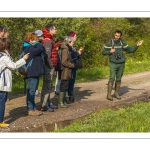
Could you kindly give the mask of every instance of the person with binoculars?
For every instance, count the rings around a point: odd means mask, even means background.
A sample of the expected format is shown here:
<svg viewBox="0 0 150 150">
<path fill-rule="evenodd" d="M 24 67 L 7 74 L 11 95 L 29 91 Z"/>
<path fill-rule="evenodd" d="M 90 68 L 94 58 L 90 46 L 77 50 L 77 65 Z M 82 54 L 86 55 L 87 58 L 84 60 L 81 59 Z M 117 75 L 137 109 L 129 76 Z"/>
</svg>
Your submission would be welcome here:
<svg viewBox="0 0 150 150">
<path fill-rule="evenodd" d="M 114 34 L 114 38 L 106 43 L 102 51 L 103 56 L 104 55 L 108 55 L 109 56 L 110 66 L 110 73 L 107 90 L 107 99 L 111 101 L 113 101 L 113 98 L 111 94 L 114 82 L 115 80 L 115 88 L 114 97 L 118 99 L 122 99 L 121 98 L 119 95 L 119 91 L 121 84 L 121 80 L 123 75 L 125 64 L 126 58 L 123 52 L 126 51 L 124 52 L 130 53 L 134 53 L 143 42 L 143 40 L 139 41 L 136 45 L 132 47 L 127 44 L 126 42 L 121 39 L 122 35 L 122 31 L 118 30 L 116 30 Z"/>
</svg>

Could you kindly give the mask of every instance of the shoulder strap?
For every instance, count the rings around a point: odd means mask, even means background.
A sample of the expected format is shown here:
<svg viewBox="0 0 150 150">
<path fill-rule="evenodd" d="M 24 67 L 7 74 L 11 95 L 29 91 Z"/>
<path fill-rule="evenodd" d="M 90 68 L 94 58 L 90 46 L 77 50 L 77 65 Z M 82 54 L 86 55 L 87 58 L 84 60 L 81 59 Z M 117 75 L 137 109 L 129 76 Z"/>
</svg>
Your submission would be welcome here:
<svg viewBox="0 0 150 150">
<path fill-rule="evenodd" d="M 112 49 L 114 49 L 114 40 L 112 38 L 111 43 L 112 45 Z"/>
<path fill-rule="evenodd" d="M 120 43 L 122 47 L 123 50 L 123 43 L 121 39 L 120 38 Z"/>
<path fill-rule="evenodd" d="M 114 40 L 113 39 L 111 40 L 112 48 L 114 48 Z M 120 38 L 120 43 L 122 47 L 123 50 L 123 43 L 121 39 Z"/>
</svg>

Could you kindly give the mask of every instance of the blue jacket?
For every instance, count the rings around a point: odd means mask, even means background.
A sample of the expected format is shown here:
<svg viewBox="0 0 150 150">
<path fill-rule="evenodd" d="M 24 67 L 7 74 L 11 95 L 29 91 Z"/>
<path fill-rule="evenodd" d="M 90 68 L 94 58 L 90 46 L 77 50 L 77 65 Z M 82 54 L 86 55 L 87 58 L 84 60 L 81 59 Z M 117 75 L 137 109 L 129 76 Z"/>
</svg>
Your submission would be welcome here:
<svg viewBox="0 0 150 150">
<path fill-rule="evenodd" d="M 28 60 L 26 62 L 26 66 L 29 65 L 28 69 L 27 70 L 26 78 L 38 77 L 44 74 L 43 59 L 44 55 L 43 57 L 41 56 L 45 54 L 45 50 L 41 43 L 37 42 L 36 41 L 33 45 L 29 43 L 25 42 L 23 44 L 23 48 L 24 54 L 30 53 L 29 56 Z M 30 62 L 30 66 L 29 64 Z"/>
</svg>

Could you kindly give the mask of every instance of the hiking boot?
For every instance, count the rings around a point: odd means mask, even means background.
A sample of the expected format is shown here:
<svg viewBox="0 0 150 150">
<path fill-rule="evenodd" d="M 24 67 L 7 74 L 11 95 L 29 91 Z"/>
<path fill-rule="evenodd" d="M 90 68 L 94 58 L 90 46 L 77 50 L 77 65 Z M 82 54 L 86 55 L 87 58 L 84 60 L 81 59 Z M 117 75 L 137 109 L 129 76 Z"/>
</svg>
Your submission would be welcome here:
<svg viewBox="0 0 150 150">
<path fill-rule="evenodd" d="M 28 115 L 33 116 L 39 116 L 43 114 L 43 113 L 37 110 L 29 110 L 28 113 Z"/>
<path fill-rule="evenodd" d="M 9 127 L 9 124 L 3 123 L 5 122 L 0 122 L 0 127 Z"/>
<path fill-rule="evenodd" d="M 108 82 L 107 93 L 107 99 L 111 101 L 113 101 L 113 97 L 111 95 L 112 90 L 113 86 L 113 82 Z"/>
<path fill-rule="evenodd" d="M 58 107 L 52 104 L 51 103 L 49 107 L 53 109 L 58 109 Z"/>
<path fill-rule="evenodd" d="M 54 109 L 49 107 L 42 107 L 41 110 L 42 111 L 54 112 Z"/>
<path fill-rule="evenodd" d="M 115 88 L 114 97 L 118 99 L 122 99 L 121 98 L 119 95 L 119 91 L 121 83 L 122 82 L 115 82 Z"/>
<path fill-rule="evenodd" d="M 59 101 L 58 106 L 59 107 L 64 108 L 68 108 L 68 105 L 64 105 L 63 100 L 64 102 L 65 94 L 67 93 L 64 92 L 60 92 L 58 98 L 58 103 Z"/>
</svg>

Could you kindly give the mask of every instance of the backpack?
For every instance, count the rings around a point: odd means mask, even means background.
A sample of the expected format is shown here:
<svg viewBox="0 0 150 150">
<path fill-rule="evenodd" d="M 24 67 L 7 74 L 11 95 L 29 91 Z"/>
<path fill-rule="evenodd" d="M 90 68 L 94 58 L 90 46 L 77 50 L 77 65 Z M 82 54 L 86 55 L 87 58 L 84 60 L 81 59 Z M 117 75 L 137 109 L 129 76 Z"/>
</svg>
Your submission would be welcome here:
<svg viewBox="0 0 150 150">
<path fill-rule="evenodd" d="M 60 47 L 57 51 L 58 59 L 57 66 L 55 68 L 56 71 L 62 71 L 64 67 L 61 63 L 62 53 L 62 49 Z"/>
<path fill-rule="evenodd" d="M 55 70 L 58 71 L 64 70 L 62 69 L 64 68 L 61 63 L 62 53 L 62 48 L 61 50 L 60 46 L 62 42 L 57 42 L 55 45 L 55 47 L 57 51 L 58 61 L 56 67 L 55 65 Z"/>
<path fill-rule="evenodd" d="M 27 66 L 25 65 L 22 66 L 18 68 L 19 75 L 20 74 L 24 76 L 26 75 L 28 67 L 32 65 L 32 63 L 33 59 L 31 59 Z M 19 59 L 23 58 L 24 54 L 24 52 L 23 50 L 19 58 Z"/>
<path fill-rule="evenodd" d="M 52 47 L 50 60 L 55 68 L 57 66 L 58 58 L 57 52 L 56 48 L 57 48 L 56 44 L 50 39 L 49 38 L 45 38 L 42 42 L 43 47 L 45 43 L 50 41 L 52 43 Z"/>
</svg>

